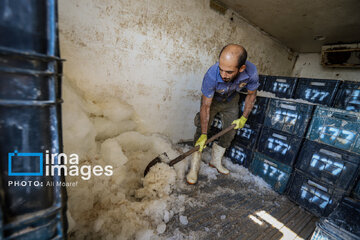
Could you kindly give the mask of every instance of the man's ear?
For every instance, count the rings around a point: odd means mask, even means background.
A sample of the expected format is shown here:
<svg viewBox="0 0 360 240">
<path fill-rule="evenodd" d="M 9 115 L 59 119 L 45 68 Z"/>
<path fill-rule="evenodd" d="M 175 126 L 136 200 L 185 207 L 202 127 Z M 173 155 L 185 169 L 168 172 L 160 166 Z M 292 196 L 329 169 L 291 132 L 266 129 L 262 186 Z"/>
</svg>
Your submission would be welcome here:
<svg viewBox="0 0 360 240">
<path fill-rule="evenodd" d="M 246 69 L 246 65 L 244 65 L 246 64 L 242 65 L 239 69 L 240 74 L 242 72 Z"/>
</svg>

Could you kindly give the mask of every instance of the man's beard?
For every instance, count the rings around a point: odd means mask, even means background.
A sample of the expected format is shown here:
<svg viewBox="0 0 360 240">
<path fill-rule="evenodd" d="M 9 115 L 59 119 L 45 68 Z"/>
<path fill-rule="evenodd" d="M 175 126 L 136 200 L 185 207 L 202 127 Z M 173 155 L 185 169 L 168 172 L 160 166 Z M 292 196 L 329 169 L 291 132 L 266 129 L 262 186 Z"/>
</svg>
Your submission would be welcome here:
<svg viewBox="0 0 360 240">
<path fill-rule="evenodd" d="M 239 73 L 234 76 L 235 77 L 229 78 L 222 78 L 224 82 L 231 82 L 238 77 Z"/>
</svg>

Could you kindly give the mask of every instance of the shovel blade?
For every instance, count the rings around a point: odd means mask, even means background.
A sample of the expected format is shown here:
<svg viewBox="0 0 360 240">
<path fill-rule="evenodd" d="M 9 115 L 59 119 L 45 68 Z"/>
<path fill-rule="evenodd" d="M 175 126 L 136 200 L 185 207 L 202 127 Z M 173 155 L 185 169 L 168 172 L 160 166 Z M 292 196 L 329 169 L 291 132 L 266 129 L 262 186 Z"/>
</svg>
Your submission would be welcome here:
<svg viewBox="0 0 360 240">
<path fill-rule="evenodd" d="M 158 163 L 163 162 L 167 163 L 165 161 L 169 160 L 168 156 L 167 155 L 165 151 L 164 153 L 163 153 L 151 161 L 150 162 L 146 167 L 144 173 L 144 178 L 150 170 L 151 168 L 152 167 Z"/>
</svg>

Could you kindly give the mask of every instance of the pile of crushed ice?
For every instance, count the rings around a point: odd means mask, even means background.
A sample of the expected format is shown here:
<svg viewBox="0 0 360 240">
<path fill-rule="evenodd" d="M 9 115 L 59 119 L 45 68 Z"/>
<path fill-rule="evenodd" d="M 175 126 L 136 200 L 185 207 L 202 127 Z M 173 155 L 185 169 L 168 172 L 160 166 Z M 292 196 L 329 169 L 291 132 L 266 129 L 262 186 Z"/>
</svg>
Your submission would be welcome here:
<svg viewBox="0 0 360 240">
<path fill-rule="evenodd" d="M 184 179 L 188 166 L 188 159 L 178 163 L 173 168 L 164 163 L 155 165 L 144 179 L 143 175 L 144 169 L 150 161 L 165 151 L 171 160 L 189 148 L 174 145 L 166 138 L 157 134 L 141 133 L 135 113 L 130 106 L 116 99 L 105 99 L 100 102 L 84 100 L 80 91 L 70 85 L 65 78 L 63 92 L 63 123 L 64 149 L 67 154 L 76 153 L 80 158 L 80 165 L 113 165 L 113 176 L 93 176 L 88 180 L 84 180 L 79 177 L 67 177 L 68 182 L 78 182 L 77 187 L 68 187 L 68 204 L 69 234 L 70 239 L 158 239 L 166 230 L 168 222 L 176 216 L 183 225 L 188 224 L 187 216 L 182 215 L 185 209 L 185 204 L 192 200 L 177 193 L 173 189 L 185 187 Z M 230 177 L 250 182 L 259 190 L 268 191 L 269 187 L 263 180 L 250 174 L 247 169 L 233 164 L 227 159 L 224 164 L 231 170 Z M 199 174 L 207 176 L 207 182 L 217 178 L 218 172 L 203 162 Z M 206 163 L 210 160 L 210 151 L 208 150 L 202 155 Z"/>
</svg>

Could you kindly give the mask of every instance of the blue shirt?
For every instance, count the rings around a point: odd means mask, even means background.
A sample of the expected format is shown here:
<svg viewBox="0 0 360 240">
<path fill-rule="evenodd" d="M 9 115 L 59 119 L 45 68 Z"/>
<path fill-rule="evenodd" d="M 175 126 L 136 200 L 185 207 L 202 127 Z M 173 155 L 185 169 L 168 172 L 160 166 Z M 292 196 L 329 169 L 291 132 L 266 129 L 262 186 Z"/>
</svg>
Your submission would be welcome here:
<svg viewBox="0 0 360 240">
<path fill-rule="evenodd" d="M 259 78 L 256 66 L 250 62 L 246 60 L 246 69 L 237 76 L 233 81 L 229 82 L 224 82 L 220 75 L 219 64 L 218 62 L 209 68 L 203 79 L 202 86 L 201 90 L 203 95 L 209 98 L 213 98 L 219 101 L 229 101 L 235 96 L 235 92 L 239 92 L 242 88 L 246 87 L 246 89 L 252 91 L 257 89 L 259 85 Z"/>
</svg>

